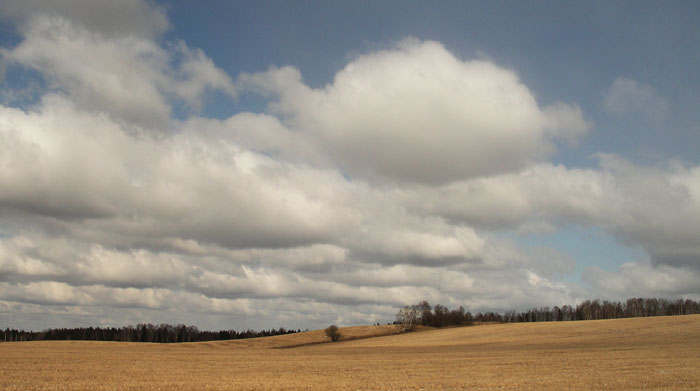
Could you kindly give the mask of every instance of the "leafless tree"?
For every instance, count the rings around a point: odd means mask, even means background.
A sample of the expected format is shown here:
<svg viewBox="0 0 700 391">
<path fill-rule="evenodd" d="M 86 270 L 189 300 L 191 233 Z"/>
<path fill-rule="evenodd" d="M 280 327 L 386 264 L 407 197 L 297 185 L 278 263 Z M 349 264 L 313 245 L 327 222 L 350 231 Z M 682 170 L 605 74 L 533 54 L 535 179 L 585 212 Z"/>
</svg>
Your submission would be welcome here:
<svg viewBox="0 0 700 391">
<path fill-rule="evenodd" d="M 418 312 L 416 306 L 406 306 L 401 308 L 396 315 L 396 322 L 401 326 L 404 331 L 408 331 L 412 330 L 416 323 L 418 315 Z"/>
<path fill-rule="evenodd" d="M 341 334 L 338 327 L 335 325 L 330 325 L 329 327 L 325 329 L 325 334 L 334 342 L 338 341 L 341 337 Z"/>
</svg>

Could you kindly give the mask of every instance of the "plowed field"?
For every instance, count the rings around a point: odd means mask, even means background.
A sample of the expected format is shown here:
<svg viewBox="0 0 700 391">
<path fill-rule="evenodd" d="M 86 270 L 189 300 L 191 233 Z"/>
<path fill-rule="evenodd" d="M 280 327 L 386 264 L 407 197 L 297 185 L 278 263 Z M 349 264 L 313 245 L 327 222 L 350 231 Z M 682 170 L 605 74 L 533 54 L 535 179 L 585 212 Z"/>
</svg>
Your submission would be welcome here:
<svg viewBox="0 0 700 391">
<path fill-rule="evenodd" d="M 500 324 L 425 331 L 395 335 L 392 326 L 372 326 L 340 329 L 344 334 L 352 338 L 375 336 L 370 338 L 327 343 L 322 331 L 247 340 L 166 345 L 156 344 L 63 341 L 0 343 L 0 390 L 463 390 L 496 389 L 521 390 L 700 390 L 700 316 L 692 316 L 549 323 Z"/>
</svg>

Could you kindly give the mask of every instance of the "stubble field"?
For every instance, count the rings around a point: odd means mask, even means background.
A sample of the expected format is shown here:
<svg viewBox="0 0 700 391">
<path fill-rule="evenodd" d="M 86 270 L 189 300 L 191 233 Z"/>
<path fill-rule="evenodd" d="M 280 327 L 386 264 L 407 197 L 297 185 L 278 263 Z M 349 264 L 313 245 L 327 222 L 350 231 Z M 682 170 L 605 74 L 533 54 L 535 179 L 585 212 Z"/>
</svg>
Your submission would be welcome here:
<svg viewBox="0 0 700 391">
<path fill-rule="evenodd" d="M 689 316 L 549 323 L 499 324 L 426 331 L 397 335 L 386 335 L 394 332 L 393 326 L 372 326 L 341 329 L 344 334 L 353 338 L 374 335 L 384 335 L 372 338 L 317 344 L 324 340 L 323 331 L 247 340 L 163 345 L 157 344 L 64 341 L 0 343 L 0 390 L 443 390 L 507 389 L 512 390 L 700 390 L 700 315 Z"/>
</svg>

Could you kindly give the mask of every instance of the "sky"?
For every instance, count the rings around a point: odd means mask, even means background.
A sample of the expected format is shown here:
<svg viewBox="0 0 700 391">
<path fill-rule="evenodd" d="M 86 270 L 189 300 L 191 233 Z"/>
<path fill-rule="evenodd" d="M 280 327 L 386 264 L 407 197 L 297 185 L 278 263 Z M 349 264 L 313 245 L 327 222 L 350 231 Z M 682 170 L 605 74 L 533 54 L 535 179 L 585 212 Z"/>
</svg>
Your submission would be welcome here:
<svg viewBox="0 0 700 391">
<path fill-rule="evenodd" d="M 38 330 L 51 327 L 118 326 L 140 323 L 182 323 L 206 329 L 314 328 L 392 322 L 399 307 L 423 301 L 478 312 L 573 304 L 586 299 L 621 300 L 631 297 L 700 298 L 700 6 L 699 2 L 615 1 L 567 2 L 453 1 L 435 2 L 237 1 L 0 1 L 0 326 Z"/>
</svg>

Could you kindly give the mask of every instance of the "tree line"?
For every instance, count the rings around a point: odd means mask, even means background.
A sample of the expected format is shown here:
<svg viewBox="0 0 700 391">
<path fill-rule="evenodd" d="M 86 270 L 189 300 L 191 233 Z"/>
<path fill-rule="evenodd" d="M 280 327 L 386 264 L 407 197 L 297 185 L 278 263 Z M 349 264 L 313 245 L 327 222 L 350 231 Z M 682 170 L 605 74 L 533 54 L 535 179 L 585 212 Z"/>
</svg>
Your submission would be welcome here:
<svg viewBox="0 0 700 391">
<path fill-rule="evenodd" d="M 194 326 L 162 324 L 157 325 L 149 324 L 138 324 L 137 326 L 116 327 L 59 328 L 40 331 L 29 331 L 6 328 L 0 342 L 51 340 L 77 340 L 100 341 L 135 342 L 169 343 L 194 342 L 251 338 L 296 333 L 302 330 L 288 330 L 284 328 L 255 331 L 251 329 L 239 332 L 235 330 L 203 331 Z"/>
<path fill-rule="evenodd" d="M 522 312 L 511 310 L 504 313 L 488 312 L 473 314 L 461 306 L 456 309 L 451 310 L 439 304 L 433 306 L 426 301 L 415 305 L 402 307 L 396 315 L 395 324 L 399 324 L 408 330 L 417 325 L 436 327 L 460 326 L 467 325 L 477 322 L 533 322 L 591 320 L 640 317 L 700 314 L 700 301 L 695 301 L 688 299 L 669 300 L 661 298 L 630 298 L 623 302 L 617 301 L 586 300 L 575 306 L 568 305 L 549 307 L 532 308 Z"/>
</svg>

